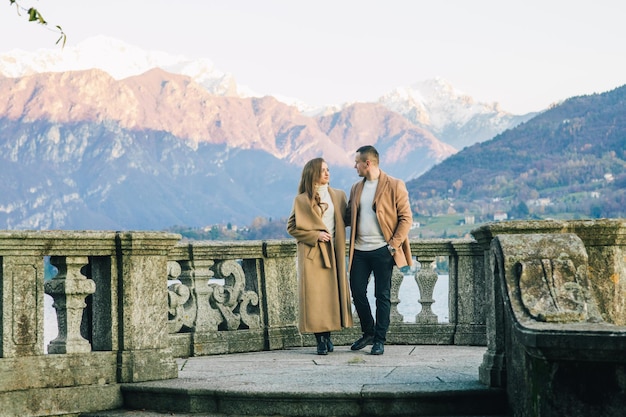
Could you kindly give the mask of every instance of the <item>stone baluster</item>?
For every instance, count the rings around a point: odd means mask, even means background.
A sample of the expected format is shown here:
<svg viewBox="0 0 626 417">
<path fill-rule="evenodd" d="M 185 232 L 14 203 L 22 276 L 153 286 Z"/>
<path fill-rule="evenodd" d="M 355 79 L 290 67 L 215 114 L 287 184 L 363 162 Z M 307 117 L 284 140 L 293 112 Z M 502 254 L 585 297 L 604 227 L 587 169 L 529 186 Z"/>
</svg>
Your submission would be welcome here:
<svg viewBox="0 0 626 417">
<path fill-rule="evenodd" d="M 81 336 L 81 327 L 83 312 L 86 306 L 85 299 L 88 295 L 95 293 L 95 282 L 81 274 L 81 268 L 88 264 L 88 257 L 74 257 L 52 256 L 49 262 L 59 270 L 57 276 L 45 283 L 45 293 L 52 296 L 57 315 L 58 327 L 58 336 L 48 344 L 48 353 L 54 354 L 73 353 L 83 353 L 91 351 L 91 343 Z"/>
<path fill-rule="evenodd" d="M 195 322 L 193 327 L 194 333 L 201 333 L 211 331 L 216 331 L 220 322 L 211 311 L 209 300 L 210 292 L 209 281 L 214 276 L 214 272 L 210 268 L 214 265 L 214 261 L 209 259 L 195 259 L 192 261 L 185 261 L 181 262 L 182 270 L 179 280 L 185 285 L 190 288 L 196 300 L 195 306 L 196 310 L 195 318 Z"/>
<path fill-rule="evenodd" d="M 398 267 L 394 266 L 392 273 L 391 286 L 391 311 L 390 318 L 391 322 L 403 322 L 403 315 L 398 312 L 398 304 L 400 303 L 399 294 L 400 287 L 403 281 L 404 277 L 401 271 Z"/>
<path fill-rule="evenodd" d="M 438 279 L 438 276 L 432 265 L 435 260 L 435 256 L 418 256 L 418 262 L 420 262 L 421 266 L 415 277 L 420 293 L 420 297 L 419 302 L 422 306 L 421 310 L 416 316 L 416 322 L 423 324 L 438 324 L 438 316 L 432 312 L 432 303 L 436 301 L 432 298 L 435 285 Z"/>
</svg>

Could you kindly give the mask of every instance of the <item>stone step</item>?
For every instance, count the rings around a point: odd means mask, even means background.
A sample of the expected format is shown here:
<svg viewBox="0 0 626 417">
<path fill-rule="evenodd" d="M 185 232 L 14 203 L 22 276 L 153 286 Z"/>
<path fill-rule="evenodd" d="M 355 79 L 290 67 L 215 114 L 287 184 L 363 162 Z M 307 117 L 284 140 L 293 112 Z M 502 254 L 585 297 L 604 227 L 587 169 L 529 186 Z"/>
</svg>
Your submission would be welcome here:
<svg viewBox="0 0 626 417">
<path fill-rule="evenodd" d="M 204 390 L 192 387 L 181 387 L 177 389 L 156 384 L 149 386 L 136 385 L 123 387 L 123 392 L 125 405 L 134 409 L 152 410 L 164 413 L 193 413 L 207 415 L 214 413 L 230 416 L 263 416 L 267 415 L 292 416 L 442 416 L 477 415 L 501 415 L 506 409 L 506 398 L 504 390 L 488 389 L 477 382 L 452 384 L 444 388 L 440 387 L 417 385 L 388 385 L 383 389 L 379 387 L 359 393 L 337 392 L 285 393 L 273 392 L 251 392 L 242 387 L 239 391 Z"/>
<path fill-rule="evenodd" d="M 171 416 L 178 417 L 250 417 L 252 416 L 237 415 L 218 413 L 182 413 L 160 412 L 145 410 L 111 410 L 94 413 L 81 414 L 79 417 L 173 417 Z M 436 416 L 439 417 L 512 417 L 508 414 L 483 414 L 477 415 L 450 415 Z M 281 417 L 274 414 L 270 416 L 257 414 L 252 417 Z M 334 416 L 334 414 L 329 414 L 326 416 Z"/>
<path fill-rule="evenodd" d="M 230 415 L 219 413 L 182 413 L 160 412 L 144 410 L 113 410 L 96 413 L 82 414 L 79 417 L 173 417 L 249 417 L 251 416 L 234 415 Z M 438 416 L 439 417 L 511 417 L 507 414 L 488 415 L 482 414 L 480 415 L 460 415 Z M 268 416 L 260 415 L 256 415 L 253 417 L 281 417 L 276 415 Z"/>
</svg>

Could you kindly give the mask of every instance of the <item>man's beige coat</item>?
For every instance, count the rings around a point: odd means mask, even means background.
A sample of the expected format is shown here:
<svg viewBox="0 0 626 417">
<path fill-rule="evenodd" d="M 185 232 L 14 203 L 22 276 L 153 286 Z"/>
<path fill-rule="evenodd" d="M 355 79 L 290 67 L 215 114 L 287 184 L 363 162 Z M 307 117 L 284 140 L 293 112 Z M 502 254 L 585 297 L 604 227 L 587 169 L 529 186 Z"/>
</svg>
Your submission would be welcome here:
<svg viewBox="0 0 626 417">
<path fill-rule="evenodd" d="M 347 203 L 345 192 L 328 187 L 328 190 L 334 206 L 335 230 L 334 242 L 318 242 L 319 231 L 328 231 L 315 204 L 305 192 L 295 197 L 293 209 L 287 224 L 287 232 L 297 240 L 297 265 L 299 296 L 299 330 L 303 333 L 319 333 L 339 330 L 353 325 L 350 291 L 346 273 L 345 245 L 346 239 L 344 217 Z"/>
<path fill-rule="evenodd" d="M 400 268 L 412 264 L 412 257 L 408 235 L 412 225 L 412 213 L 407 189 L 403 181 L 392 177 L 386 174 L 381 170 L 374 198 L 373 208 L 385 239 L 387 243 L 396 249 L 394 256 L 395 264 Z M 352 263 L 358 220 L 359 205 L 364 185 L 365 179 L 352 185 L 346 216 L 346 220 L 351 228 L 350 238 L 349 267 Z"/>
</svg>

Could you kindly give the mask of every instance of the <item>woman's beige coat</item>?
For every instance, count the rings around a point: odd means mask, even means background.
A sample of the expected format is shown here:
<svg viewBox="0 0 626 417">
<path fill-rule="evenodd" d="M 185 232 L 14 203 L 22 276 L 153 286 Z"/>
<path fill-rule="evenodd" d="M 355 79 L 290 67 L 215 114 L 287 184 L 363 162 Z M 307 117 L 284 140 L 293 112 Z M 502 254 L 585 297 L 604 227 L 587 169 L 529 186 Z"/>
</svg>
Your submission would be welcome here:
<svg viewBox="0 0 626 417">
<path fill-rule="evenodd" d="M 353 325 L 350 294 L 346 271 L 345 241 L 346 241 L 344 217 L 346 210 L 347 200 L 345 192 L 328 187 L 334 207 L 335 231 L 334 242 L 318 242 L 319 231 L 328 231 L 317 208 L 317 204 L 309 198 L 305 192 L 295 197 L 293 209 L 288 221 L 287 230 L 297 241 L 297 265 L 299 296 L 299 330 L 303 333 L 320 333 L 340 330 Z"/>
</svg>

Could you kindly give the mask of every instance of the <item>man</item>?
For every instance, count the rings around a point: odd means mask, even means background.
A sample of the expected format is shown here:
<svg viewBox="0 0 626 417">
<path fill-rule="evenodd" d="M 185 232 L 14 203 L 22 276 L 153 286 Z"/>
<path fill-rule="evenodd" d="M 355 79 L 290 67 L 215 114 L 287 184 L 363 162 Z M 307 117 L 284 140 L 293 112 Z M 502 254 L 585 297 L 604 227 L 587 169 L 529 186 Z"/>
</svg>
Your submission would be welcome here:
<svg viewBox="0 0 626 417">
<path fill-rule="evenodd" d="M 411 265 L 412 261 L 408 236 L 412 223 L 412 216 L 407 189 L 405 183 L 384 173 L 379 167 L 379 155 L 374 146 L 361 146 L 356 152 L 355 167 L 359 176 L 364 179 L 352 185 L 346 215 L 346 224 L 351 226 L 350 240 L 349 263 L 350 285 L 354 304 L 358 314 L 363 336 L 352 344 L 351 350 L 359 350 L 372 343 L 371 355 L 380 355 L 384 353 L 384 345 L 390 321 L 391 299 L 391 278 L 394 264 L 400 267 Z M 376 306 L 376 320 L 374 320 L 367 296 L 367 289 L 369 278 L 372 271 L 374 275 Z"/>
</svg>

